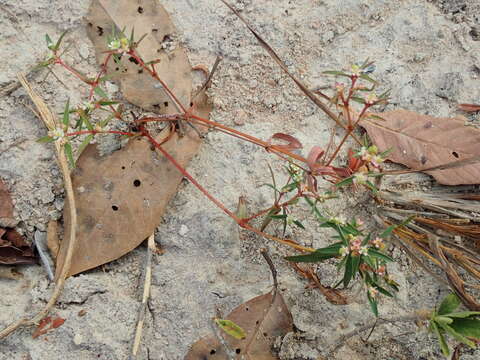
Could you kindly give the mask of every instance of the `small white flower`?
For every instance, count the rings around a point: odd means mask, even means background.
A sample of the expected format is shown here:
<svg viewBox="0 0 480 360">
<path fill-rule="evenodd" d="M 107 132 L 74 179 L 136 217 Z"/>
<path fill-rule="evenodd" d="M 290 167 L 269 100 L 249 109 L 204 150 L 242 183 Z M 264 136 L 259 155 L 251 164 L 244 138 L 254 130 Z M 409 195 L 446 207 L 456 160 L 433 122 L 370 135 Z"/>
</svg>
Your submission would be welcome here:
<svg viewBox="0 0 480 360">
<path fill-rule="evenodd" d="M 64 137 L 65 135 L 64 129 L 60 127 L 58 127 L 54 129 L 49 131 L 48 134 L 48 135 L 56 140 Z"/>
<path fill-rule="evenodd" d="M 346 222 L 346 220 L 344 216 L 340 215 L 341 216 L 331 218 L 330 221 L 336 224 L 340 225 L 344 225 Z"/>
<path fill-rule="evenodd" d="M 112 39 L 108 44 L 108 48 L 111 50 L 116 50 L 120 48 L 122 44 L 121 43 L 119 39 Z"/>
<path fill-rule="evenodd" d="M 342 246 L 339 251 L 340 255 L 343 257 L 347 256 L 350 252 L 350 250 L 348 246 Z"/>
<path fill-rule="evenodd" d="M 94 109 L 95 105 L 91 102 L 85 102 L 84 101 L 83 106 L 86 110 L 86 111 L 90 111 Z"/>
<path fill-rule="evenodd" d="M 294 223 L 294 219 L 291 215 L 287 215 L 286 221 L 287 225 L 292 225 Z"/>
<path fill-rule="evenodd" d="M 358 172 L 354 174 L 353 179 L 353 183 L 356 184 L 364 184 L 367 182 L 368 178 L 369 177 L 365 174 L 361 172 Z"/>
<path fill-rule="evenodd" d="M 362 246 L 359 251 L 360 256 L 361 255 L 365 255 L 364 256 L 368 255 L 368 247 L 364 246 Z"/>
<path fill-rule="evenodd" d="M 378 293 L 378 290 L 373 287 L 369 287 L 368 290 L 369 294 L 371 298 L 375 298 Z"/>
</svg>

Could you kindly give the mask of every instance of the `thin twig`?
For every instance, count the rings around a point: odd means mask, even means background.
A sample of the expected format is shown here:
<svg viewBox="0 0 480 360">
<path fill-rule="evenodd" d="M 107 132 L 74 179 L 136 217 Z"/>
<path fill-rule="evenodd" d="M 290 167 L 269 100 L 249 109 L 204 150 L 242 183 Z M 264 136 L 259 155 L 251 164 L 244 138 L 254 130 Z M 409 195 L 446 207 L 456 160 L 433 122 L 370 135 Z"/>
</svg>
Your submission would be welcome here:
<svg viewBox="0 0 480 360">
<path fill-rule="evenodd" d="M 55 145 L 59 166 L 63 176 L 65 189 L 69 207 L 70 219 L 70 237 L 63 267 L 56 281 L 54 290 L 48 302 L 41 311 L 36 314 L 33 318 L 23 318 L 11 324 L 0 332 L 0 339 L 4 338 L 20 327 L 25 326 L 35 325 L 48 314 L 52 307 L 54 306 L 62 291 L 68 274 L 70 270 L 74 251 L 76 244 L 76 235 L 77 217 L 74 193 L 68 163 L 63 147 L 58 140 Z M 20 73 L 18 76 L 20 82 L 24 87 L 36 106 L 41 119 L 49 130 L 55 129 L 57 124 L 54 116 L 46 104 L 31 87 L 24 74 Z"/>
<path fill-rule="evenodd" d="M 139 312 L 136 329 L 132 350 L 131 359 L 135 359 L 140 345 L 147 308 L 148 300 L 150 295 L 152 272 L 152 255 L 155 251 L 155 246 L 154 233 L 148 239 L 147 247 L 147 251 L 145 265 L 145 276 L 143 292 L 142 302 L 139 308 Z"/>
</svg>

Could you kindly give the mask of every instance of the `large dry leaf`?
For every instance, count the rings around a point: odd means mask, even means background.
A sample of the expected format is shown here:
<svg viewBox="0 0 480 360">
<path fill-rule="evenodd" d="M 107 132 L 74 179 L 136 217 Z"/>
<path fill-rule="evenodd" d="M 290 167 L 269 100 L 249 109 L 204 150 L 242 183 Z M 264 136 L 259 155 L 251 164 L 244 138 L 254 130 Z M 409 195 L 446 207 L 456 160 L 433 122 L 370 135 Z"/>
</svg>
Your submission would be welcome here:
<svg viewBox="0 0 480 360">
<path fill-rule="evenodd" d="M 142 35 L 148 34 L 141 42 L 137 50 L 144 61 L 160 60 L 155 68 L 162 79 L 185 106 L 189 106 L 192 86 L 191 69 L 186 52 L 178 43 L 174 25 L 171 21 L 168 14 L 158 1 L 152 0 L 93 0 L 89 11 L 87 32 L 96 49 L 97 61 L 101 64 L 107 55 L 103 52 L 108 51 L 107 38 L 111 34 L 114 27 L 117 32 L 124 29 L 128 38 L 133 28 L 137 41 Z M 155 80 L 145 71 L 141 72 L 139 66 L 127 56 L 123 56 L 120 64 L 112 63 L 108 70 L 108 74 L 117 74 L 112 78 L 119 81 L 123 95 L 128 101 L 143 108 L 160 113 L 174 113 L 178 111 L 159 83 Z M 170 44 L 175 44 L 174 48 L 170 49 Z"/>
<path fill-rule="evenodd" d="M 468 159 L 480 155 L 480 130 L 465 125 L 466 119 L 461 116 L 450 118 L 438 118 L 405 110 L 396 110 L 380 114 L 385 121 L 375 120 L 363 120 L 360 125 L 365 128 L 373 142 L 382 151 L 393 149 L 387 159 L 405 165 L 414 170 L 422 170 L 449 163 Z M 449 185 L 468 184 L 480 184 L 480 162 L 443 170 L 426 171 L 431 175 L 441 184 Z"/>
<path fill-rule="evenodd" d="M 165 157 L 153 150 L 148 140 L 139 138 L 131 141 L 122 149 L 106 157 L 100 157 L 94 145 L 89 145 L 77 161 L 77 167 L 72 176 L 78 214 L 77 243 L 68 277 L 116 259 L 132 250 L 151 234 L 159 224 L 169 201 L 174 195 L 182 178 L 181 174 Z M 139 52 L 145 61 L 160 58 L 161 62 L 155 67 L 158 73 L 185 106 L 189 106 L 192 92 L 190 65 L 184 49 L 177 46 L 174 51 L 164 52 L 160 42 L 174 38 L 174 28 L 165 10 L 156 1 L 126 1 L 93 0 L 89 16 L 89 35 L 95 45 L 99 62 L 103 62 L 107 34 L 111 31 L 112 25 L 129 33 L 134 26 L 136 38 L 148 33 L 140 45 Z M 122 74 L 113 78 L 120 82 L 122 91 L 126 99 L 144 108 L 163 113 L 174 113 L 178 111 L 158 84 L 143 72 L 131 61 L 124 59 Z M 183 137 L 174 134 L 163 147 L 176 159 L 181 166 L 186 167 L 198 150 L 201 141 L 196 131 L 188 127 Z M 69 212 L 65 210 L 64 215 L 66 232 L 57 259 L 57 276 L 61 273 L 70 237 Z M 206 95 L 196 97 L 194 109 L 198 115 L 208 118 L 211 107 L 207 102 Z M 167 129 L 155 138 L 159 142 L 169 134 Z"/>
<path fill-rule="evenodd" d="M 226 318 L 238 325 L 247 333 L 246 339 L 240 340 L 226 334 L 222 335 L 232 351 L 233 350 L 237 355 L 237 359 L 243 358 L 255 360 L 276 360 L 278 358 L 272 354 L 272 347 L 274 342 L 277 337 L 286 335 L 289 332 L 293 331 L 293 320 L 290 312 L 284 301 L 283 297 L 278 292 L 272 305 L 272 293 L 265 294 L 252 299 L 234 309 Z M 224 347 L 215 336 L 208 336 L 194 343 L 184 360 L 230 360 Z M 251 342 L 246 355 L 246 346 Z M 257 322 L 261 322 L 261 326 L 257 329 Z M 254 335 L 255 339 L 251 340 Z"/>
</svg>

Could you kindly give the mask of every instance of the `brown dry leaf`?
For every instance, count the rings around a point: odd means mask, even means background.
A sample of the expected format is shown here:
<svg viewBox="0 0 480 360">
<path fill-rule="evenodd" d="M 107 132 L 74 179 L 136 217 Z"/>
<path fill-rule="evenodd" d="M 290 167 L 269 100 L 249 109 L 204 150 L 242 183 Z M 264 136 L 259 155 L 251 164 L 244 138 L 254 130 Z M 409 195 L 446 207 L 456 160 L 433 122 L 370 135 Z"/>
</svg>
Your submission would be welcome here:
<svg viewBox="0 0 480 360">
<path fill-rule="evenodd" d="M 480 105 L 476 104 L 459 104 L 458 107 L 459 109 L 464 111 L 467 112 L 476 112 L 480 111 Z"/>
<path fill-rule="evenodd" d="M 365 128 L 373 142 L 382 151 L 393 149 L 387 159 L 405 165 L 414 170 L 422 170 L 457 161 L 465 160 L 480 155 L 480 130 L 465 125 L 466 119 L 461 116 L 450 118 L 438 118 L 400 109 L 380 114 L 385 121 L 375 121 L 367 118 L 361 122 L 361 126 Z M 449 185 L 468 184 L 480 184 L 480 162 L 441 170 L 425 171 L 431 175 L 441 184 Z"/>
<path fill-rule="evenodd" d="M 182 176 L 164 157 L 151 149 L 151 144 L 145 139 L 136 138 L 132 140 L 122 149 L 106 157 L 100 157 L 93 145 L 88 146 L 77 161 L 77 167 L 72 176 L 78 215 L 77 244 L 69 276 L 85 271 L 116 259 L 132 250 L 151 234 L 158 225 L 169 201 L 175 194 Z M 137 39 L 147 33 L 137 50 L 146 62 L 158 58 L 162 61 L 155 66 L 158 73 L 184 105 L 190 105 L 192 90 L 191 69 L 185 50 L 177 45 L 174 50 L 168 52 L 163 49 L 162 42 L 173 40 L 175 29 L 163 7 L 153 0 L 132 2 L 128 1 L 94 0 L 89 15 L 89 35 L 95 45 L 99 62 L 105 58 L 106 40 L 113 24 L 119 29 L 126 27 L 127 36 L 134 26 Z M 120 68 L 121 74 L 113 78 L 120 82 L 122 91 L 127 100 L 146 109 L 164 113 L 174 113 L 179 112 L 173 104 L 168 106 L 169 99 L 157 82 L 143 72 L 131 61 L 124 59 L 125 70 Z M 188 127 L 185 136 L 179 137 L 176 133 L 163 146 L 184 168 L 197 152 L 201 141 L 196 131 Z M 196 97 L 194 109 L 196 114 L 207 119 L 212 108 L 208 103 L 206 95 Z M 63 267 L 68 241 L 63 240 L 57 260 L 57 277 Z M 64 215 L 66 233 L 63 239 L 69 239 L 69 215 L 67 210 Z M 167 128 L 155 138 L 159 143 L 170 134 Z"/>
<path fill-rule="evenodd" d="M 246 332 L 247 337 L 241 341 L 225 334 L 224 338 L 230 347 L 237 355 L 238 360 L 242 356 L 248 359 L 263 360 L 274 360 L 279 359 L 272 354 L 271 349 L 276 337 L 283 336 L 289 332 L 293 331 L 293 320 L 290 312 L 284 301 L 283 297 L 277 292 L 274 303 L 271 305 L 273 293 L 265 294 L 252 299 L 234 309 L 226 318 L 241 327 Z M 223 346 L 215 336 L 209 336 L 202 339 L 193 344 L 190 350 L 183 360 L 228 360 L 229 358 Z M 245 354 L 246 347 L 255 333 L 258 335 L 254 338 L 249 347 L 248 354 Z M 257 321 L 261 321 L 265 314 L 270 308 L 261 325 L 257 332 Z"/>
<path fill-rule="evenodd" d="M 5 218 L 12 218 L 13 216 L 13 205 L 11 197 L 4 183 L 0 180 L 0 219 Z"/>
<path fill-rule="evenodd" d="M 107 55 L 103 52 L 108 51 L 107 42 L 107 37 L 111 35 L 113 26 L 117 32 L 125 28 L 125 34 L 128 38 L 134 27 L 136 41 L 144 34 L 148 34 L 140 43 L 137 50 L 144 61 L 161 60 L 154 66 L 161 78 L 184 105 L 188 107 L 192 90 L 191 67 L 185 50 L 179 45 L 176 34 L 176 30 L 168 14 L 158 1 L 152 0 L 93 0 L 88 16 L 88 23 L 87 32 L 96 49 L 97 60 L 100 65 Z M 119 82 L 123 96 L 130 102 L 145 109 L 159 113 L 176 113 L 178 110 L 158 82 L 151 77 L 146 71 L 141 72 L 139 66 L 130 58 L 123 56 L 120 64 L 111 63 L 107 73 L 116 74 L 112 79 Z"/>
<path fill-rule="evenodd" d="M 47 232 L 47 246 L 53 259 L 56 259 L 59 249 L 59 241 L 58 232 L 59 228 L 58 223 L 56 220 L 52 220 L 48 223 Z"/>
<path fill-rule="evenodd" d="M 36 256 L 35 256 L 31 247 L 25 241 L 24 237 L 17 232 L 16 230 L 12 229 L 4 229 L 0 228 L 0 264 L 5 265 L 30 264 L 33 264 L 37 262 Z"/>
<path fill-rule="evenodd" d="M 32 338 L 36 338 L 47 333 L 48 332 L 59 327 L 64 324 L 65 321 L 66 320 L 60 317 L 53 318 L 49 316 L 47 316 L 40 321 L 36 329 L 32 335 Z M 48 327 L 46 326 L 49 325 Z"/>
</svg>

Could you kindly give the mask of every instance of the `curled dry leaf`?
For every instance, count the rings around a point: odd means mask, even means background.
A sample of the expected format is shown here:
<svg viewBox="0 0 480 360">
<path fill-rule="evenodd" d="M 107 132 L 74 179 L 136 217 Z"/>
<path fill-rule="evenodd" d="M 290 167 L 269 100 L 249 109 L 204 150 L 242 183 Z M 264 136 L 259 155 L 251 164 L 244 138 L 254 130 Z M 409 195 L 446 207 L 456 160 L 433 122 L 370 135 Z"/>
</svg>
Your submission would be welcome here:
<svg viewBox="0 0 480 360">
<path fill-rule="evenodd" d="M 49 316 L 46 317 L 40 321 L 36 329 L 32 335 L 32 338 L 36 338 L 47 333 L 48 332 L 59 327 L 63 325 L 65 321 L 65 319 L 58 317 L 53 318 Z"/>
<path fill-rule="evenodd" d="M 476 104 L 459 104 L 458 107 L 461 110 L 467 112 L 476 112 L 480 111 L 480 105 Z"/>
<path fill-rule="evenodd" d="M 301 142 L 294 137 L 290 135 L 282 133 L 276 133 L 269 138 L 269 143 L 272 143 L 272 140 L 281 140 L 287 142 L 287 144 L 280 144 L 276 145 L 277 148 L 281 148 L 290 151 L 299 149 L 303 148 Z"/>
<path fill-rule="evenodd" d="M 151 234 L 158 225 L 169 201 L 175 194 L 182 176 L 166 158 L 151 149 L 151 145 L 146 139 L 138 138 L 132 140 L 122 149 L 106 157 L 100 157 L 93 145 L 88 146 L 77 161 L 77 167 L 72 176 L 78 215 L 77 244 L 69 275 L 73 275 L 116 259 L 134 249 Z M 156 69 L 161 79 L 165 81 L 184 105 L 190 105 L 192 91 L 190 65 L 184 49 L 177 45 L 174 50 L 167 52 L 162 45 L 162 41 L 173 40 L 175 29 L 163 7 L 153 0 L 132 2 L 124 0 L 120 1 L 94 0 L 89 15 L 89 34 L 96 47 L 98 61 L 103 62 L 107 34 L 113 26 L 130 32 L 133 26 L 138 37 L 148 33 L 137 50 L 146 61 L 160 58 L 161 62 L 157 64 Z M 116 78 L 120 83 L 125 98 L 143 108 L 166 113 L 177 113 L 175 106 L 168 106 L 169 99 L 162 88 L 144 73 L 139 73 L 136 64 L 124 58 L 125 69 Z M 173 156 L 184 168 L 198 151 L 201 140 L 194 129 L 188 128 L 183 138 L 176 133 L 162 146 Z M 64 215 L 66 232 L 57 259 L 57 277 L 61 271 L 68 246 L 69 232 L 69 215 L 67 210 Z M 194 99 L 194 112 L 207 119 L 211 108 L 204 93 Z M 159 144 L 170 135 L 167 128 L 155 137 Z"/>
<path fill-rule="evenodd" d="M 290 312 L 284 301 L 283 297 L 277 292 L 274 303 L 272 305 L 273 293 L 265 294 L 252 299 L 234 309 L 226 318 L 236 324 L 244 330 L 246 334 L 246 338 L 242 340 L 229 336 L 223 337 L 230 347 L 237 355 L 238 360 L 243 356 L 247 358 L 258 360 L 274 360 L 278 358 L 272 354 L 271 349 L 276 337 L 283 336 L 289 332 L 293 331 L 293 320 Z M 223 346 L 218 339 L 213 336 L 209 336 L 202 339 L 193 344 L 190 350 L 183 360 L 230 360 Z M 257 329 L 257 321 L 262 321 L 263 318 L 260 329 Z M 245 353 L 246 348 L 249 343 L 248 354 Z M 264 315 L 268 310 L 268 315 Z M 254 340 L 251 336 L 255 336 Z"/>
<path fill-rule="evenodd" d="M 122 0 L 93 0 L 89 11 L 87 33 L 95 47 L 98 63 L 102 64 L 106 56 L 105 51 L 109 50 L 107 46 L 107 37 L 111 35 L 113 27 L 118 32 L 125 28 L 125 35 L 129 38 L 133 28 L 136 41 L 146 34 L 148 35 L 139 43 L 137 51 L 145 62 L 159 60 L 155 67 L 156 71 L 181 102 L 188 107 L 192 91 L 191 68 L 186 52 L 178 43 L 175 28 L 168 14 L 158 1 L 152 0 L 140 0 L 136 1 Z M 134 59 L 124 55 L 119 63 L 112 62 L 106 74 L 113 75 L 112 79 L 119 82 L 122 94 L 128 101 L 145 109 L 159 113 L 175 113 L 179 111 L 158 82 L 149 75 L 146 71 L 142 71 Z"/>
<path fill-rule="evenodd" d="M 5 265 L 33 264 L 38 261 L 31 247 L 25 240 L 23 236 L 19 234 L 16 230 L 12 229 L 4 229 L 0 228 L 0 264 Z"/>
<path fill-rule="evenodd" d="M 365 128 L 373 142 L 381 151 L 392 150 L 387 159 L 405 165 L 414 170 L 428 169 L 442 165 L 461 161 L 480 156 L 480 130 L 465 125 L 466 119 L 460 116 L 452 118 L 438 118 L 401 109 L 380 114 L 385 121 L 377 121 L 369 119 L 362 120 L 360 124 Z M 433 176 L 441 184 L 449 185 L 468 184 L 480 184 L 480 162 L 471 162 L 464 165 L 429 171 L 424 171 Z"/>
</svg>

